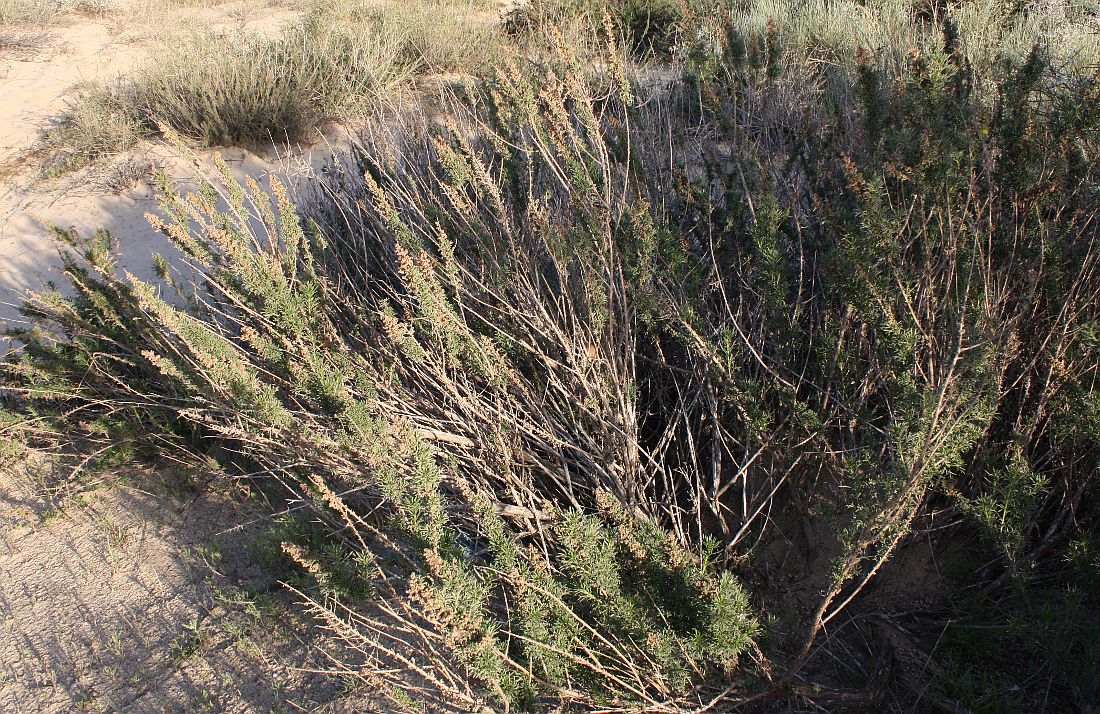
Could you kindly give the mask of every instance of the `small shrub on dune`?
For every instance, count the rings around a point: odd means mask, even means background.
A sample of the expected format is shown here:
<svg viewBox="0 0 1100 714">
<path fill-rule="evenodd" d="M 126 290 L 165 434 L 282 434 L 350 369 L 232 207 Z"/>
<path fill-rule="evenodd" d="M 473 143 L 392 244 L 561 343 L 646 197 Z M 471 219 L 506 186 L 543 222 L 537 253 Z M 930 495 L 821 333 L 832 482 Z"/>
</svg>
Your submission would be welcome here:
<svg viewBox="0 0 1100 714">
<path fill-rule="evenodd" d="M 157 57 L 130 77 L 122 78 L 110 85 L 88 89 L 43 136 L 37 148 L 45 157 L 45 172 L 51 176 L 61 175 L 126 149 L 166 127 L 201 146 L 244 145 L 304 140 L 321 124 L 342 117 L 379 99 L 412 69 L 401 60 L 398 44 L 392 37 L 362 32 L 345 32 L 333 25 L 298 24 L 273 40 L 247 35 L 198 35 L 185 39 L 172 51 Z"/>
<path fill-rule="evenodd" d="M 623 39 L 634 58 L 642 60 L 670 59 L 704 18 L 713 18 L 723 12 L 724 4 L 715 0 L 613 0 L 609 2 L 598 2 L 591 0 L 532 0 L 509 11 L 505 17 L 506 27 L 515 33 L 532 35 L 546 41 L 544 34 L 557 35 L 563 27 L 569 27 L 579 22 L 590 29 L 602 27 L 605 19 L 609 20 L 612 30 Z"/>
<path fill-rule="evenodd" d="M 39 143 L 39 149 L 45 156 L 43 170 L 46 177 L 56 177 L 114 155 L 129 148 L 148 135 L 149 131 L 135 111 L 116 95 L 93 88 L 71 104 L 51 128 L 45 131 Z"/>
<path fill-rule="evenodd" d="M 406 70 L 399 64 L 394 41 L 381 35 L 354 34 L 332 27 L 299 26 L 272 40 L 251 37 L 209 36 L 185 43 L 181 51 L 155 60 L 119 90 L 126 103 L 149 124 L 163 124 L 204 145 L 234 145 L 277 140 L 299 140 L 324 121 L 337 118 L 354 105 L 378 97 L 401 78 Z"/>
<path fill-rule="evenodd" d="M 358 34 L 391 38 L 396 44 L 400 62 L 422 74 L 445 73 L 477 73 L 489 67 L 501 54 L 502 43 L 496 27 L 477 12 L 480 8 L 474 3 L 433 0 L 412 0 L 396 4 L 384 4 L 351 0 L 326 0 L 312 8 L 306 22 L 319 26 L 338 27 Z"/>
<path fill-rule="evenodd" d="M 623 34 L 636 54 L 647 56 L 669 53 L 678 43 L 681 30 L 680 24 L 684 19 L 684 3 L 671 0 L 619 0 L 610 7 L 614 28 Z"/>
</svg>

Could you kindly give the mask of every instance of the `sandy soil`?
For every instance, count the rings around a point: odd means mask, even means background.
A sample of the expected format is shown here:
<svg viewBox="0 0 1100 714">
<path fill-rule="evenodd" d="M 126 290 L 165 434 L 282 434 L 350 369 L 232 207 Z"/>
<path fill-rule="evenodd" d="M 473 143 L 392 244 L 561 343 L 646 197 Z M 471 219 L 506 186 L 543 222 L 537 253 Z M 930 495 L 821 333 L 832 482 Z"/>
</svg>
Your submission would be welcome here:
<svg viewBox="0 0 1100 714">
<path fill-rule="evenodd" d="M 363 711 L 371 709 L 365 693 L 342 692 L 337 679 L 305 671 L 326 666 L 322 656 L 299 638 L 313 625 L 296 619 L 293 603 L 270 574 L 256 564 L 258 549 L 269 548 L 270 519 L 244 500 L 221 489 L 199 488 L 173 475 L 134 471 L 123 481 L 75 497 L 49 485 L 55 477 L 41 460 L 17 466 L 0 484 L 0 712 L 122 711 L 143 712 Z"/>
</svg>

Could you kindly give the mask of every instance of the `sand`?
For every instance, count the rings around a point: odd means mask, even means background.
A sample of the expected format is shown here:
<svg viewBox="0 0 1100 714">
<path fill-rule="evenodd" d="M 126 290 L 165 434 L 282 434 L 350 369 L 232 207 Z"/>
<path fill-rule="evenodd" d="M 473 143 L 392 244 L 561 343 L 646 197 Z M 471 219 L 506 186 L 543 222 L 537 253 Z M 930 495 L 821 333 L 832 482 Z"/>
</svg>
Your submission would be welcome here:
<svg viewBox="0 0 1100 714">
<path fill-rule="evenodd" d="M 315 673 L 329 664 L 305 639 L 313 624 L 299 619 L 293 599 L 256 562 L 256 549 L 267 546 L 271 519 L 222 487 L 195 487 L 194 482 L 170 473 L 139 470 L 114 475 L 100 487 L 73 494 L 56 485 L 56 476 L 43 461 L 31 459 L 0 479 L 0 712 L 130 711 L 143 712 L 365 711 L 367 692 L 343 692 L 338 679 Z"/>
</svg>

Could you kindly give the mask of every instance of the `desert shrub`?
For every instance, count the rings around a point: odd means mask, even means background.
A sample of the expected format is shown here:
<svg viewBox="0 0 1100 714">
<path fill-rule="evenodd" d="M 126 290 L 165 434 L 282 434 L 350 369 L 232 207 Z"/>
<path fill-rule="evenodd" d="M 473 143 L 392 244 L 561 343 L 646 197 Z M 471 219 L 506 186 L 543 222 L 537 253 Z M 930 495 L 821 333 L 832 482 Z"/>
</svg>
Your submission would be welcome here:
<svg viewBox="0 0 1100 714">
<path fill-rule="evenodd" d="M 354 103 L 371 99 L 400 79 L 405 70 L 398 62 L 393 38 L 340 31 L 339 27 L 300 25 L 273 40 L 247 36 L 202 36 L 183 44 L 181 51 L 163 55 L 115 91 L 149 126 L 164 124 L 187 137 L 206 145 L 235 145 L 272 140 L 300 140 L 320 123 L 338 117 Z"/>
<path fill-rule="evenodd" d="M 158 224 L 207 276 L 208 288 L 180 286 L 189 311 L 167 304 L 150 285 L 113 278 L 108 236 L 98 235 L 67 265 L 78 294 L 73 301 L 46 294 L 27 307 L 27 317 L 66 316 L 89 327 L 85 337 L 55 342 L 57 333 L 23 332 L 27 351 L 10 370 L 38 399 L 62 399 L 75 386 L 62 374 L 80 362 L 105 379 L 115 371 L 136 401 L 115 417 L 184 458 L 204 439 L 229 439 L 225 450 L 257 462 L 315 503 L 349 548 L 364 551 L 372 588 L 413 632 L 417 648 L 392 638 L 366 607 L 340 626 L 342 610 L 314 601 L 356 648 L 371 644 L 431 675 L 435 693 L 384 667 L 363 669 L 365 680 L 384 683 L 396 702 L 413 695 L 469 707 L 486 697 L 516 708 L 551 701 L 593 704 L 604 701 L 671 711 L 714 688 L 717 673 L 734 671 L 759 629 L 748 597 L 711 542 L 669 534 L 645 496 L 649 476 L 640 457 L 634 404 L 631 305 L 610 296 L 629 287 L 611 263 L 618 253 L 599 172 L 613 171 L 594 106 L 575 78 L 519 74 L 499 90 L 500 136 L 525 147 L 540 190 L 526 193 L 523 164 L 512 163 L 506 175 L 482 163 L 492 135 L 469 142 L 465 129 L 419 135 L 397 172 L 368 177 L 356 231 L 322 235 L 302 223 L 277 184 L 274 206 L 256 185 L 237 186 L 223 167 L 222 181 L 185 200 L 163 185 L 166 222 Z M 83 351 L 104 338 L 131 354 L 103 363 Z M 542 109 L 524 99 L 538 86 L 554 87 L 559 99 Z M 292 543 L 284 551 L 311 572 L 323 562 Z M 533 312 L 553 293 L 565 302 L 546 313 Z M 409 222 L 409 209 L 437 216 L 429 223 Z M 598 151 L 606 163 L 587 164 L 589 151 Z M 578 250 L 593 262 L 577 263 Z M 229 207 L 217 208 L 219 191 Z"/>
<path fill-rule="evenodd" d="M 562 28 L 581 24 L 587 27 L 589 32 L 602 27 L 605 19 L 609 21 L 612 31 L 622 38 L 633 56 L 639 59 L 668 58 L 675 55 L 681 44 L 703 23 L 703 18 L 718 14 L 721 3 L 711 0 L 614 0 L 610 2 L 594 2 L 590 0 L 534 0 L 510 10 L 505 17 L 506 27 L 514 33 L 530 34 L 543 39 L 548 30 L 553 35 Z"/>
<path fill-rule="evenodd" d="M 624 35 L 635 54 L 648 55 L 671 52 L 678 40 L 679 24 L 683 19 L 682 3 L 662 0 L 622 0 L 608 9 L 612 18 L 613 27 Z"/>
<path fill-rule="evenodd" d="M 965 585 L 1044 628 L 1022 638 L 1060 685 L 1048 694 L 1069 708 L 1094 692 L 1076 661 L 1092 652 L 1091 642 L 1073 640 L 1072 663 L 1056 653 L 1061 612 L 1080 622 L 1093 600 L 1070 597 L 1097 541 L 1099 255 L 1096 242 L 1100 83 L 1036 48 L 1020 61 L 977 69 L 952 19 L 912 19 L 922 50 L 888 63 L 857 51 L 850 68 L 803 64 L 804 50 L 771 22 L 754 31 L 726 24 L 691 53 L 686 80 L 669 90 L 639 88 L 614 54 L 604 58 L 601 86 L 567 49 L 555 63 L 506 63 L 494 79 L 450 99 L 440 123 L 407 114 L 368 134 L 344 170 L 293 205 L 281 185 L 235 184 L 227 170 L 187 198 L 162 181 L 163 213 L 154 223 L 187 255 L 200 280 L 186 283 L 161 262 L 162 287 L 115 276 L 108 238 L 100 234 L 65 265 L 77 297 L 42 294 L 23 307 L 40 326 L 14 334 L 26 345 L 6 366 L 8 379 L 28 403 L 79 422 L 104 418 L 135 447 L 277 480 L 306 502 L 340 547 L 327 556 L 341 577 L 356 563 L 374 600 L 332 600 L 322 557 L 289 545 L 284 549 L 319 585 L 300 594 L 347 646 L 344 668 L 405 706 L 674 711 L 794 698 L 874 706 L 885 656 L 873 646 L 875 605 L 864 598 L 893 556 L 914 539 L 964 539 L 989 562 L 966 573 Z M 768 574 L 773 548 L 798 551 L 809 572 L 798 596 Z M 821 673 L 837 655 L 867 694 Z M 1016 594 L 1041 580 L 1047 606 L 1023 606 Z M 901 668 L 897 686 L 920 698 L 932 688 Z M 777 616 L 775 637 L 759 650 L 761 612 Z M 792 544 L 787 532 L 802 529 L 818 541 Z"/>
<path fill-rule="evenodd" d="M 1015 590 L 1006 598 L 961 600 L 951 612 L 952 625 L 945 629 L 944 658 L 951 668 L 950 673 L 935 684 L 975 711 L 1020 711 L 1028 709 L 1027 690 L 1018 684 L 1030 677 L 1044 677 L 1069 690 L 1063 700 L 1078 702 L 1094 701 L 1100 694 L 1100 679 L 1093 664 L 1100 655 L 1100 628 L 1095 617 L 1095 588 L 1090 592 L 1071 584 L 1052 587 L 1042 586 Z"/>
<path fill-rule="evenodd" d="M 149 134 L 149 129 L 141 123 L 140 116 L 119 97 L 93 88 L 74 100 L 50 128 L 44 132 L 37 148 L 44 155 L 43 170 L 46 177 L 55 177 L 124 151 Z"/>
<path fill-rule="evenodd" d="M 1054 654 L 1052 620 L 1079 621 L 1091 611 L 1075 596 L 1065 558 L 1078 535 L 1096 533 L 1095 482 L 1100 434 L 1093 419 L 1097 363 L 1095 280 L 1098 146 L 1097 78 L 1059 57 L 1059 49 L 1036 45 L 1026 55 L 980 66 L 951 15 L 915 28 L 924 46 L 896 64 L 870 52 L 842 52 L 853 65 L 838 73 L 829 65 L 795 76 L 820 80 L 820 109 L 789 83 L 789 55 L 802 58 L 808 44 L 785 35 L 774 19 L 746 35 L 733 22 L 714 46 L 696 55 L 687 67 L 717 127 L 757 138 L 757 152 L 736 169 L 750 192 L 762 169 L 780 199 L 773 230 L 739 278 L 763 306 L 737 322 L 737 337 L 754 324 L 762 331 L 751 353 L 772 375 L 765 387 L 790 374 L 792 415 L 811 414 L 812 434 L 830 422 L 817 398 L 826 394 L 887 440 L 854 430 L 818 453 L 855 449 L 832 467 L 811 467 L 816 482 L 826 473 L 845 474 L 832 488 L 850 494 L 827 510 L 838 516 L 845 555 L 835 561 L 834 587 L 843 606 L 875 575 L 909 528 L 893 518 L 914 519 L 949 498 L 990 548 L 984 568 L 961 579 L 991 597 L 979 607 L 1016 617 L 1014 626 L 1035 636 L 1028 646 L 1049 673 L 1087 702 L 1094 683 L 1075 665 L 1091 657 L 1087 635 L 1068 657 Z M 876 336 L 861 348 L 845 326 L 856 315 Z M 801 384 L 809 384 L 809 410 L 798 404 Z M 835 319 L 816 311 L 836 298 Z M 873 443 L 870 461 L 854 455 Z M 809 344 L 826 349 L 817 363 Z M 847 569 L 856 584 L 840 586 Z M 794 449 L 802 466 L 811 455 Z M 840 611 L 823 609 L 825 623 Z M 727 104 L 716 86 L 728 87 Z"/>
</svg>

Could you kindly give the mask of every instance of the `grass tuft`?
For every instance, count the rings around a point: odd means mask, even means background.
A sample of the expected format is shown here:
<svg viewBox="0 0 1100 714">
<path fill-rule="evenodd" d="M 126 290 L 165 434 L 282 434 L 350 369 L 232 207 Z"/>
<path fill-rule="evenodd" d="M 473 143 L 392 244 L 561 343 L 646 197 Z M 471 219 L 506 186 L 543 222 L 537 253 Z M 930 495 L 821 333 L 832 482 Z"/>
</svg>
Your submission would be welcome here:
<svg viewBox="0 0 1100 714">
<path fill-rule="evenodd" d="M 45 177 L 54 178 L 107 158 L 127 149 L 150 133 L 137 116 L 118 96 L 93 88 L 72 102 L 52 127 L 45 131 L 39 144 L 39 150 L 45 156 L 43 170 Z"/>
<path fill-rule="evenodd" d="M 299 140 L 323 122 L 337 118 L 357 103 L 374 99 L 400 80 L 407 71 L 400 63 L 394 42 L 380 35 L 353 34 L 332 26 L 302 25 L 273 40 L 244 36 L 207 35 L 193 39 L 181 53 L 159 58 L 117 90 L 119 99 L 150 128 L 162 124 L 203 145 L 236 145 L 275 140 Z"/>
</svg>

